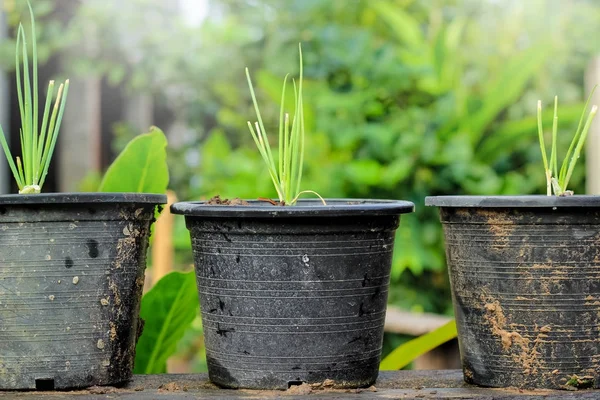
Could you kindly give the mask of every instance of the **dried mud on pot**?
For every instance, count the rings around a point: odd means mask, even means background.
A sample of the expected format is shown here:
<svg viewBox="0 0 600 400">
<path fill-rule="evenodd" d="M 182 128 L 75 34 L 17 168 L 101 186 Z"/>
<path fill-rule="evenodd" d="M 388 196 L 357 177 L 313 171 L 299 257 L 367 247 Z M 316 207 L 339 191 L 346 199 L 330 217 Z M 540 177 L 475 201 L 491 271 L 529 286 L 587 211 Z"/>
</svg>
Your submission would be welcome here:
<svg viewBox="0 0 600 400">
<path fill-rule="evenodd" d="M 376 380 L 379 365 L 395 231 L 398 227 L 400 214 L 411 212 L 414 206 L 410 202 L 367 200 L 327 200 L 327 207 L 316 201 L 307 200 L 290 207 L 274 206 L 267 203 L 250 201 L 247 206 L 213 206 L 202 203 L 179 203 L 172 206 L 172 212 L 186 215 L 186 223 L 191 235 L 203 321 L 209 376 L 214 383 L 229 388 L 287 389 L 291 384 L 329 382 L 336 387 L 351 388 L 369 386 Z"/>
<path fill-rule="evenodd" d="M 551 196 L 441 196 L 426 199 L 426 205 L 439 206 L 445 237 L 447 258 L 465 380 L 478 385 L 496 387 L 516 387 L 536 389 L 569 389 L 600 388 L 600 197 L 592 196 L 555 197 Z"/>
<path fill-rule="evenodd" d="M 139 327 L 138 314 L 144 278 L 145 260 L 150 226 L 153 221 L 156 206 L 165 202 L 165 195 L 91 193 L 87 194 L 49 194 L 0 196 L 0 390 L 28 389 L 49 390 L 116 384 L 130 379 Z"/>
</svg>

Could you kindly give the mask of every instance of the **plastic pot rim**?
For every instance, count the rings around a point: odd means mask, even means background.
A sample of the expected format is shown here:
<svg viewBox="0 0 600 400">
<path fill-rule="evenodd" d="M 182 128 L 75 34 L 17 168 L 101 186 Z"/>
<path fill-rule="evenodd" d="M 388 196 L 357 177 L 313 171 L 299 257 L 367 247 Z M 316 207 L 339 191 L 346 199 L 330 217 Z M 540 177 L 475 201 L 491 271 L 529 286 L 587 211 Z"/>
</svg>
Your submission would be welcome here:
<svg viewBox="0 0 600 400">
<path fill-rule="evenodd" d="M 596 195 L 549 196 L 545 195 L 511 195 L 503 196 L 499 195 L 491 196 L 450 195 L 446 196 L 429 196 L 425 198 L 425 206 L 464 208 L 541 208 L 576 207 L 600 208 L 600 196 Z"/>
<path fill-rule="evenodd" d="M 121 192 L 117 193 L 103 192 L 91 192 L 79 193 L 75 192 L 71 193 L 51 193 L 29 194 L 12 194 L 0 195 L 0 206 L 5 205 L 40 205 L 63 204 L 72 204 L 127 203 L 167 204 L 167 198 L 165 194 L 141 193 L 127 193 Z"/>
<path fill-rule="evenodd" d="M 267 218 L 290 217 L 322 217 L 345 216 L 356 216 L 365 215 L 372 216 L 395 215 L 414 212 L 414 203 L 402 200 L 352 199 L 325 199 L 327 204 L 323 205 L 320 199 L 304 199 L 299 201 L 293 206 L 276 206 L 264 201 L 248 200 L 249 205 L 208 205 L 206 201 L 178 202 L 171 206 L 171 213 L 197 217 L 263 217 Z"/>
</svg>

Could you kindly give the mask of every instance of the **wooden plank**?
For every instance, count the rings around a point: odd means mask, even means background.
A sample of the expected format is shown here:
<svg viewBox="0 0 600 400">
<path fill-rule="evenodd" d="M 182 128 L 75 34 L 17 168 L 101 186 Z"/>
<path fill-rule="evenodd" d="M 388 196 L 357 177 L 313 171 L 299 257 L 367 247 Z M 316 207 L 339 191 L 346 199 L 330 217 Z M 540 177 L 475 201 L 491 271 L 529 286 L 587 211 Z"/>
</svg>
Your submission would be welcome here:
<svg viewBox="0 0 600 400">
<path fill-rule="evenodd" d="M 154 102 L 152 97 L 148 94 L 133 94 L 126 97 L 124 113 L 124 118 L 127 123 L 139 133 L 147 132 L 152 124 L 154 123 L 154 117 L 153 112 Z"/>
<path fill-rule="evenodd" d="M 0 392 L 0 398 L 29 400 L 38 399 L 58 400 L 73 399 L 91 400 L 102 399 L 126 399 L 130 400 L 151 399 L 264 399 L 269 398 L 304 399 L 308 398 L 319 399 L 483 399 L 510 400 L 553 399 L 559 400 L 578 399 L 600 399 L 600 390 L 591 390 L 574 392 L 566 391 L 525 391 L 517 389 L 495 389 L 475 387 L 463 382 L 461 370 L 441 370 L 439 371 L 394 371 L 382 372 L 375 387 L 356 390 L 313 389 L 306 387 L 295 387 L 287 391 L 268 391 L 219 389 L 209 382 L 206 374 L 190 374 L 138 375 L 128 384 L 122 388 L 94 388 L 90 390 L 67 392 Z"/>
<path fill-rule="evenodd" d="M 84 77 L 70 76 L 70 83 L 69 92 L 57 145 L 60 146 L 59 159 L 53 162 L 58 162 L 59 173 L 58 190 L 62 192 L 67 192 L 77 190 L 77 186 L 90 172 L 101 172 L 101 79 L 97 77 Z M 90 22 L 86 25 L 84 33 L 77 45 L 69 50 L 69 56 L 61 58 L 61 63 L 69 62 L 70 56 L 77 56 L 81 54 L 93 55 L 97 53 L 99 49 L 96 38 L 97 34 L 95 25 Z M 77 2 L 63 2 L 66 7 L 77 7 Z M 63 65 L 61 70 L 68 70 L 67 66 Z"/>
<path fill-rule="evenodd" d="M 173 240 L 173 234 L 174 216 L 170 212 L 170 205 L 177 201 L 176 194 L 172 191 L 167 191 L 167 202 L 160 216 L 157 220 L 154 226 L 154 234 L 152 246 L 152 258 L 151 277 L 152 285 L 156 284 L 163 276 L 173 271 L 173 259 L 174 255 Z"/>
<path fill-rule="evenodd" d="M 388 306 L 386 313 L 385 328 L 385 332 L 404 334 L 412 336 L 420 336 L 438 328 L 452 320 L 454 318 L 430 313 L 412 313 L 393 306 Z"/>
</svg>

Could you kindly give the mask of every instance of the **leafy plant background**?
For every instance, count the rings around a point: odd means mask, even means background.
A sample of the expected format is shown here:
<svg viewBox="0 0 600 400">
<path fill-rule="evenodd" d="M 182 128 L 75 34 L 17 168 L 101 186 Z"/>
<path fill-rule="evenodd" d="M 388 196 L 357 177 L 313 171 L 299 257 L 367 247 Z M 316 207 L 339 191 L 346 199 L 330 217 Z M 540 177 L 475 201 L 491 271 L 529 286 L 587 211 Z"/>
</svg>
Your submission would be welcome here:
<svg viewBox="0 0 600 400">
<path fill-rule="evenodd" d="M 550 105 L 555 94 L 559 94 L 561 132 L 573 131 L 582 106 L 584 71 L 592 56 L 599 52 L 600 42 L 593 39 L 600 23 L 600 6 L 595 0 L 330 0 L 209 0 L 210 17 L 199 23 L 186 22 L 167 0 L 93 0 L 82 2 L 67 24 L 50 18 L 57 1 L 41 0 L 35 4 L 40 28 L 39 51 L 41 60 L 65 53 L 65 72 L 73 77 L 100 76 L 126 93 L 146 93 L 153 97 L 165 122 L 169 142 L 170 185 L 182 200 L 214 196 L 251 198 L 275 195 L 265 169 L 244 124 L 253 114 L 243 71 L 247 65 L 253 71 L 267 129 L 275 127 L 281 80 L 287 71 L 297 71 L 297 42 L 302 41 L 305 64 L 306 163 L 303 186 L 329 197 L 394 198 L 414 201 L 417 213 L 403 219 L 397 237 L 389 302 L 410 310 L 452 314 L 438 212 L 423 205 L 424 196 L 444 194 L 515 194 L 544 193 L 544 179 L 536 136 L 535 106 L 538 98 Z M 175 239 L 179 268 L 190 268 L 189 237 L 182 220 L 178 218 Z M 200 329 L 197 320 L 181 342 L 180 349 L 197 369 L 201 368 L 201 357 L 188 357 L 191 348 L 202 347 L 195 338 Z M 114 147 L 117 152 L 136 132 L 122 122 L 114 121 Z M 65 52 L 84 34 L 92 35 L 97 49 L 89 54 Z M 583 193 L 583 168 L 577 169 L 571 184 L 576 193 Z M 8 22 L 13 25 L 21 2 L 7 0 Z M 387 334 L 384 354 L 407 338 Z M 14 53 L 14 42 L 0 43 L 0 56 Z M 546 106 L 545 125 L 550 127 L 551 107 Z"/>
</svg>

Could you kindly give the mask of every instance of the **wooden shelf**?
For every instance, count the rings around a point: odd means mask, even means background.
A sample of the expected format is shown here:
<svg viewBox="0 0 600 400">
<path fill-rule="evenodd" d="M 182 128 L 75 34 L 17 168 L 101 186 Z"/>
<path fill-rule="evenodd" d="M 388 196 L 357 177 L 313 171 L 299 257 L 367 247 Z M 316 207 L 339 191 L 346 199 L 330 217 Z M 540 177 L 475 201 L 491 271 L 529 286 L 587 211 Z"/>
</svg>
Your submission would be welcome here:
<svg viewBox="0 0 600 400">
<path fill-rule="evenodd" d="M 153 399 L 263 399 L 275 398 L 296 399 L 308 398 L 319 399 L 491 399 L 503 400 L 540 399 L 600 399 L 600 390 L 591 390 L 574 392 L 568 391 L 525 391 L 517 389 L 495 389 L 474 387 L 463 382 L 461 370 L 438 370 L 436 371 L 404 371 L 382 372 L 378 381 L 374 387 L 357 390 L 312 389 L 307 387 L 296 387 L 288 391 L 267 391 L 219 389 L 209 382 L 206 374 L 193 374 L 138 375 L 130 382 L 122 388 L 104 387 L 96 387 L 88 390 L 65 392 L 0 392 L 0 398 L 13 399 L 47 399 L 51 400 L 76 399 L 125 399 L 130 400 Z"/>
</svg>

